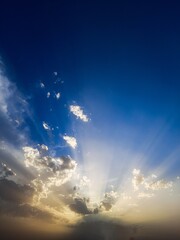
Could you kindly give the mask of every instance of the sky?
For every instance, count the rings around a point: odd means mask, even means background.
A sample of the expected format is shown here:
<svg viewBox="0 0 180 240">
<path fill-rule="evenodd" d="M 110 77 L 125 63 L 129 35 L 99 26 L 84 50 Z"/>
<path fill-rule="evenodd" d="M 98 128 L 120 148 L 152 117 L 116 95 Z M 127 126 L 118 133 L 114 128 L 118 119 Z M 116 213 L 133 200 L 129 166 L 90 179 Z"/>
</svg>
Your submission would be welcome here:
<svg viewBox="0 0 180 240">
<path fill-rule="evenodd" d="M 179 27 L 180 19 L 179 11 L 180 5 L 177 1 L 168 2 L 164 1 L 68 1 L 61 0 L 29 1 L 6 1 L 2 0 L 0 4 L 0 219 L 2 223 L 0 227 L 0 239 L 25 239 L 93 239 L 97 240 L 136 239 L 179 239 L 180 199 L 180 73 L 180 31 Z"/>
</svg>

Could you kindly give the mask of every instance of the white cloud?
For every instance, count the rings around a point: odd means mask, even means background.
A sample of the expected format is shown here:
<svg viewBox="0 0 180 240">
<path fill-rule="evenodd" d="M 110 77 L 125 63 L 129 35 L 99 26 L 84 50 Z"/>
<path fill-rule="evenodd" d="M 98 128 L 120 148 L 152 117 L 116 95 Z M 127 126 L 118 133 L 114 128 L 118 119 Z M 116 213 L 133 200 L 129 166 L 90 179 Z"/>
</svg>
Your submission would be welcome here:
<svg viewBox="0 0 180 240">
<path fill-rule="evenodd" d="M 55 70 L 53 73 L 56 77 L 58 74 Z"/>
<path fill-rule="evenodd" d="M 74 149 L 77 147 L 77 143 L 76 138 L 65 135 L 64 137 L 63 135 L 63 139 Z"/>
<path fill-rule="evenodd" d="M 51 92 L 47 92 L 47 98 L 49 98 L 51 94 L 49 93 Z"/>
<path fill-rule="evenodd" d="M 51 129 L 47 123 L 43 122 L 43 126 L 45 130 L 51 130 Z"/>
<path fill-rule="evenodd" d="M 47 173 L 51 173 L 52 177 L 51 178 L 52 182 L 55 182 L 55 180 L 62 182 L 65 182 L 75 170 L 77 165 L 76 161 L 74 161 L 70 156 L 64 157 L 66 156 L 58 157 L 53 157 L 49 155 L 47 155 L 48 153 L 47 151 L 45 152 L 40 151 L 36 148 L 31 148 L 33 147 L 25 146 L 27 147 L 23 147 L 25 162 L 26 167 L 34 167 L 38 172 L 42 172 L 44 171 Z M 46 148 L 45 150 L 47 150 L 46 146 L 45 145 L 41 145 L 41 147 Z"/>
<path fill-rule="evenodd" d="M 40 85 L 41 88 L 44 88 L 45 87 L 44 83 L 41 82 Z"/>
<path fill-rule="evenodd" d="M 58 93 L 55 94 L 56 99 L 59 99 L 61 95 L 59 91 Z"/>
<path fill-rule="evenodd" d="M 82 121 L 87 122 L 90 120 L 88 118 L 87 115 L 84 114 L 83 111 L 80 106 L 76 105 L 70 105 L 70 112 L 72 112 L 76 117 L 81 119 Z"/>
</svg>

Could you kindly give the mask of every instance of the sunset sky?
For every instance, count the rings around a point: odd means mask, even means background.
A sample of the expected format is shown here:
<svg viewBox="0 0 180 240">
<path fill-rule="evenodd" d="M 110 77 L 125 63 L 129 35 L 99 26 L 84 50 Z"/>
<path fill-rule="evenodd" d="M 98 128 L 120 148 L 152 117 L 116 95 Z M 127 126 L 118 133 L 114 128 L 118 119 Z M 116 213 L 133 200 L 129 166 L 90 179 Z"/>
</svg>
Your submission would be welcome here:
<svg viewBox="0 0 180 240">
<path fill-rule="evenodd" d="M 179 239 L 180 205 L 180 58 L 180 4 L 176 1 L 75 1 L 55 0 L 35 1 L 1 1 L 0 6 L 0 222 L 0 239 L 92 239 L 97 240 L 136 239 Z"/>
</svg>

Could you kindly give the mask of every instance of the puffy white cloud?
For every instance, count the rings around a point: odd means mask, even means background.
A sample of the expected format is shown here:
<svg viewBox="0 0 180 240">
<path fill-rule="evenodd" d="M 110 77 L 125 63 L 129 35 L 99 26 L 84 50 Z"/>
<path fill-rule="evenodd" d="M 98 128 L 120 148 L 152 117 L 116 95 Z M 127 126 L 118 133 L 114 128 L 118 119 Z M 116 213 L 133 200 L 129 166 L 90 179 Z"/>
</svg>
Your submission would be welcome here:
<svg viewBox="0 0 180 240">
<path fill-rule="evenodd" d="M 63 139 L 74 149 L 77 147 L 77 141 L 75 137 L 71 137 L 66 135 L 62 137 L 64 138 Z"/>
<path fill-rule="evenodd" d="M 70 105 L 70 112 L 71 112 L 78 118 L 85 122 L 88 122 L 89 120 L 87 116 L 87 115 L 84 114 L 83 111 L 80 106 L 76 105 Z"/>
<path fill-rule="evenodd" d="M 59 99 L 61 95 L 60 92 L 59 92 L 55 94 L 55 98 L 58 100 Z"/>
<path fill-rule="evenodd" d="M 47 98 L 49 98 L 51 94 L 49 93 L 51 92 L 47 92 Z"/>
<path fill-rule="evenodd" d="M 36 200 L 39 200 L 38 201 L 42 198 L 46 198 L 50 188 L 53 186 L 60 186 L 70 180 L 75 172 L 77 164 L 70 156 L 54 157 L 47 155 L 48 154 L 48 150 L 47 146 L 43 145 L 41 145 L 39 151 L 37 148 L 33 148 L 28 146 L 23 148 L 26 166 L 35 168 L 37 172 L 39 172 L 37 179 L 33 180 L 32 184 L 36 187 L 34 188 L 37 189 L 36 193 Z M 40 177 L 46 175 L 45 179 Z"/>
<path fill-rule="evenodd" d="M 34 179 L 31 183 L 35 191 L 34 195 L 33 196 L 33 202 L 34 204 L 38 204 L 41 199 L 43 198 L 47 198 L 49 191 L 49 189 L 43 181 L 37 178 L 38 179 Z"/>
<path fill-rule="evenodd" d="M 51 130 L 50 126 L 45 122 L 43 122 L 43 126 L 45 130 Z"/>
</svg>

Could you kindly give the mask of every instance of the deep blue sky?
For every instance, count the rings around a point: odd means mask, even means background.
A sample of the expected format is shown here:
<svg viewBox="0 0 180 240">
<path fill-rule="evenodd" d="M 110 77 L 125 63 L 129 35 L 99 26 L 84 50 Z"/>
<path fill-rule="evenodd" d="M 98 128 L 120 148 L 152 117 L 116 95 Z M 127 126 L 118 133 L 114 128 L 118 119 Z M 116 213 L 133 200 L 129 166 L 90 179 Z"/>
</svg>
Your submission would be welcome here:
<svg viewBox="0 0 180 240">
<path fill-rule="evenodd" d="M 68 111 L 64 104 L 68 105 L 75 101 L 86 109 L 87 113 L 91 113 L 92 122 L 96 129 L 104 131 L 101 137 L 107 137 L 111 132 L 116 143 L 119 136 L 124 137 L 124 144 L 129 147 L 139 149 L 141 145 L 148 137 L 153 127 L 157 130 L 154 138 L 162 131 L 167 131 L 163 137 L 155 159 L 162 155 L 172 151 L 179 146 L 180 134 L 180 111 L 179 107 L 180 99 L 180 13 L 180 5 L 177 0 L 172 2 L 166 1 L 52 1 L 1 1 L 0 28 L 0 53 L 7 68 L 10 77 L 24 94 L 30 96 L 30 103 L 35 113 L 35 122 L 40 126 L 43 119 L 53 125 L 60 124 L 62 133 L 67 132 L 69 128 L 69 120 Z M 54 71 L 58 71 L 58 75 L 65 83 L 58 89 L 62 94 L 62 99 L 58 103 L 53 100 L 48 103 L 45 94 L 37 87 L 41 80 L 48 88 L 48 92 L 57 90 L 51 83 L 55 80 Z M 52 105 L 55 111 L 50 115 L 47 111 Z M 41 136 L 32 133 L 32 138 L 39 140 Z M 77 134 L 75 125 L 71 124 L 73 134 Z M 57 141 L 51 139 L 51 144 Z"/>
</svg>

